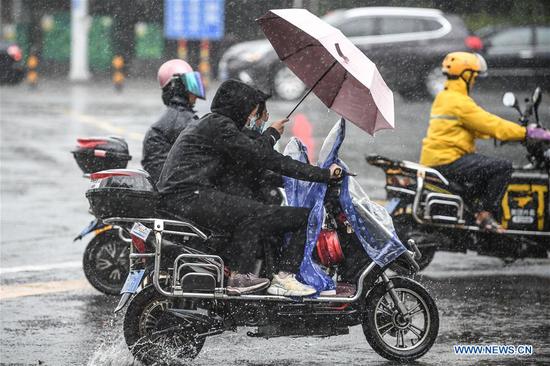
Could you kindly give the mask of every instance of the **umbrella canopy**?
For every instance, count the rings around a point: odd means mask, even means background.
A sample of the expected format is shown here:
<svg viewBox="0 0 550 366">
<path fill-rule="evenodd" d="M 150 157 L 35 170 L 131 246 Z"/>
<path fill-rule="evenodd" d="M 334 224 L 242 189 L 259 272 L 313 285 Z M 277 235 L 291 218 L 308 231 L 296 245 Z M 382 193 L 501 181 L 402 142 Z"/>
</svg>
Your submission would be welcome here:
<svg viewBox="0 0 550 366">
<path fill-rule="evenodd" d="M 310 89 L 329 108 L 371 134 L 378 130 L 394 128 L 394 114 L 393 93 L 387 86 L 376 67 L 361 51 L 338 30 L 304 9 L 280 9 L 270 11 L 257 20 L 264 33 L 271 43 L 280 58 Z"/>
</svg>

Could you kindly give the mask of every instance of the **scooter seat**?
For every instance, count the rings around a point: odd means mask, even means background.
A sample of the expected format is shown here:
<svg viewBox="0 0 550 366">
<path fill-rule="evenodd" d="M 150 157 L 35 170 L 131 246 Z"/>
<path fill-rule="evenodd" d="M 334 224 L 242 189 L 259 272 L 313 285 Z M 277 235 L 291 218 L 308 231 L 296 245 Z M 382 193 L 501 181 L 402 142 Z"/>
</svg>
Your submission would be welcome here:
<svg viewBox="0 0 550 366">
<path fill-rule="evenodd" d="M 448 180 L 449 184 L 444 186 L 445 189 L 456 195 L 462 196 L 467 194 L 474 186 L 473 184 L 469 183 L 462 184 L 455 181 L 451 181 L 446 177 L 444 178 Z"/>
<path fill-rule="evenodd" d="M 462 195 L 467 192 L 468 188 L 468 187 L 452 181 L 450 181 L 449 184 L 449 190 L 453 193 L 457 195 Z"/>
<path fill-rule="evenodd" d="M 191 220 L 187 218 L 177 215 L 165 210 L 161 209 L 156 209 L 157 213 L 159 214 L 161 218 L 169 220 L 172 220 L 186 222 L 196 227 L 201 230 L 201 231 L 210 233 L 214 236 L 230 236 L 230 234 L 229 233 L 221 232 L 223 231 L 216 232 L 210 228 L 205 227 L 197 224 Z"/>
<path fill-rule="evenodd" d="M 448 181 L 440 172 L 435 169 L 422 165 L 418 163 L 404 160 L 394 160 L 378 155 L 368 155 L 365 160 L 370 164 L 381 168 L 385 171 L 397 169 L 405 175 L 415 177 L 419 171 L 423 171 L 427 177 L 429 177 L 432 182 L 440 182 L 446 186 L 448 185 Z"/>
<path fill-rule="evenodd" d="M 198 238 L 194 238 L 186 242 L 185 245 L 193 248 L 207 254 L 213 254 L 215 253 L 224 257 L 226 256 L 226 249 L 230 240 L 230 233 L 214 232 L 210 229 L 199 225 L 188 219 L 164 210 L 157 209 L 157 214 L 159 214 L 161 218 L 165 219 L 185 222 L 190 224 L 197 228 L 206 234 L 208 237 L 206 241 Z M 164 240 L 170 245 L 176 245 L 170 247 L 175 253 L 179 253 L 180 244 L 169 241 Z"/>
</svg>

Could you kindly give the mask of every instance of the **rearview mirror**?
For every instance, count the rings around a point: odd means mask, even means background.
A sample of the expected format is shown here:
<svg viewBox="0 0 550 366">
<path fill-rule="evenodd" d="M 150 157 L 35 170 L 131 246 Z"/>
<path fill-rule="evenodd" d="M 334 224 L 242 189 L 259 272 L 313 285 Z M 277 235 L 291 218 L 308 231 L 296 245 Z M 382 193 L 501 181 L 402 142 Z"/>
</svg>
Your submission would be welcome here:
<svg viewBox="0 0 550 366">
<path fill-rule="evenodd" d="M 511 92 L 506 92 L 503 96 L 502 101 L 504 106 L 511 107 L 515 107 L 517 102 L 515 95 Z"/>
<path fill-rule="evenodd" d="M 534 92 L 532 97 L 533 103 L 534 105 L 538 105 L 540 102 L 542 92 L 540 87 L 537 87 Z"/>
<path fill-rule="evenodd" d="M 539 118 L 538 109 L 540 103 L 542 98 L 542 92 L 540 87 L 537 87 L 534 92 L 532 97 L 533 103 L 533 109 L 535 116 L 537 124 L 537 125 L 541 126 Z"/>
</svg>

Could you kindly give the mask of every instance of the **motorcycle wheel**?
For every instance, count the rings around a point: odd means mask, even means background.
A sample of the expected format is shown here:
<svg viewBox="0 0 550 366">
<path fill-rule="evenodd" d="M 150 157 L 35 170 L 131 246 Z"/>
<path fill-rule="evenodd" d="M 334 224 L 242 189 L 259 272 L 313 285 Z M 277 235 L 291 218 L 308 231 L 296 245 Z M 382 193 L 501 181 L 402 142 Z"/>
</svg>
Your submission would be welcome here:
<svg viewBox="0 0 550 366">
<path fill-rule="evenodd" d="M 118 236 L 118 232 L 114 230 L 109 230 L 94 237 L 88 244 L 85 250 L 83 258 L 83 269 L 86 277 L 89 282 L 94 288 L 103 293 L 109 295 L 119 295 L 129 272 L 129 244 L 125 242 Z"/>
<path fill-rule="evenodd" d="M 434 301 L 428 293 L 419 283 L 407 278 L 396 277 L 391 279 L 398 297 L 405 305 L 409 313 L 408 317 L 401 316 L 384 283 L 377 284 L 368 294 L 365 303 L 364 319 L 362 325 L 364 334 L 371 347 L 381 356 L 391 361 L 408 362 L 418 359 L 430 350 L 436 339 L 439 327 L 439 317 L 437 307 Z"/>
<path fill-rule="evenodd" d="M 167 327 L 166 323 L 162 321 L 162 315 L 164 311 L 173 307 L 173 300 L 160 295 L 153 286 L 148 286 L 135 295 L 128 306 L 125 316 L 123 326 L 125 340 L 134 357 L 146 365 L 181 365 L 188 364 L 189 360 L 194 358 L 200 353 L 206 338 L 196 338 L 196 332 L 191 329 L 184 329 L 178 326 Z"/>
</svg>

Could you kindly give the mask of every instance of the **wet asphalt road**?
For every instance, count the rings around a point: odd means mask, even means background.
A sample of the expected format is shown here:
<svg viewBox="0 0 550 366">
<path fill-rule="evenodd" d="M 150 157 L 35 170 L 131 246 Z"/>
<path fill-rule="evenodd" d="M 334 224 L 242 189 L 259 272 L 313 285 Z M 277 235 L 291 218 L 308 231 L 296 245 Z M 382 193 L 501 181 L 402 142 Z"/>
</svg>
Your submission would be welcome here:
<svg viewBox="0 0 550 366">
<path fill-rule="evenodd" d="M 87 285 L 81 270 L 81 257 L 87 241 L 72 243 L 72 239 L 91 219 L 84 193 L 88 186 L 70 153 L 78 136 L 120 135 L 128 140 L 133 158 L 128 167 L 139 167 L 142 135 L 163 109 L 154 82 L 131 81 L 123 94 L 116 94 L 109 84 L 102 82 L 86 85 L 47 81 L 31 92 L 25 85 L 0 88 L 0 200 L 0 271 L 2 288 L 0 294 L 0 363 L 63 365 L 131 365 L 133 361 L 121 338 L 121 316 L 113 317 L 112 312 L 117 300 L 100 294 Z M 437 300 L 441 318 L 440 335 L 432 350 L 417 363 L 427 365 L 468 364 L 550 364 L 550 260 L 524 260 L 505 266 L 500 260 L 473 254 L 438 253 L 433 263 L 419 279 Z M 359 327 L 353 327 L 349 335 L 323 339 L 310 338 L 261 340 L 247 338 L 245 328 L 236 334 L 227 333 L 208 340 L 195 364 L 320 364 L 389 364 L 370 349 Z M 350 124 L 341 156 L 359 176 L 360 180 L 373 198 L 384 199 L 382 173 L 364 163 L 365 154 L 374 153 L 412 160 L 417 159 L 421 139 L 426 131 L 430 102 L 407 102 L 396 96 L 396 130 L 379 132 L 374 139 Z M 453 355 L 453 344 L 532 344 L 535 351 L 533 356 L 514 357 L 490 356 L 478 357 Z M 298 109 L 313 125 L 313 135 L 317 149 L 337 117 L 312 96 Z M 500 105 L 503 88 L 498 85 L 474 95 L 486 108 L 510 119 L 516 119 L 516 113 Z M 524 154 L 521 147 L 510 145 L 495 149 L 489 140 L 480 144 L 480 150 L 489 154 L 504 156 L 521 164 Z M 283 117 L 293 104 L 275 101 L 270 103 L 271 118 Z M 550 102 L 543 100 L 541 114 L 544 121 L 550 121 Z M 199 115 L 208 111 L 208 102 L 198 102 Z M 287 140 L 294 126 L 290 123 L 283 141 Z M 516 94 L 524 97 L 530 90 L 526 89 Z"/>
</svg>

